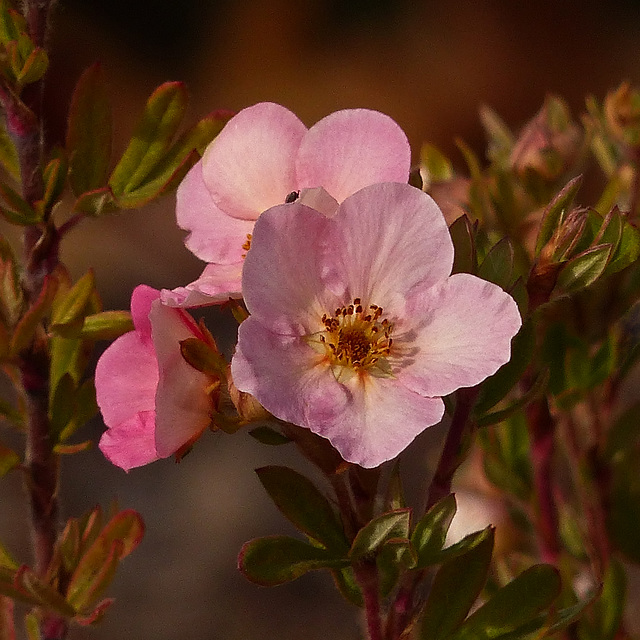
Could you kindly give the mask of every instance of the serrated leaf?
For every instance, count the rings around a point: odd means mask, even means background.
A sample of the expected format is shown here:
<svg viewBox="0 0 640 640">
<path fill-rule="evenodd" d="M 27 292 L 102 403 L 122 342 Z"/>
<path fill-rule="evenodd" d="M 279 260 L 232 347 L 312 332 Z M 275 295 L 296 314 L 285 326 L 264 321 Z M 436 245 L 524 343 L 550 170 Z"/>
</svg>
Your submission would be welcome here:
<svg viewBox="0 0 640 640">
<path fill-rule="evenodd" d="M 310 480 L 293 470 L 286 467 L 274 466 L 268 466 L 256 470 L 257 475 L 265 489 L 278 508 L 289 521 L 301 531 L 337 554 L 346 554 L 349 548 L 341 522 L 327 499 L 315 486 Z"/>
<path fill-rule="evenodd" d="M 112 117 L 101 65 L 95 64 L 84 71 L 75 87 L 69 111 L 66 139 L 66 149 L 70 159 L 70 181 L 73 191 L 77 196 L 98 190 L 106 185 L 112 150 Z"/>
<path fill-rule="evenodd" d="M 455 496 L 450 494 L 435 504 L 418 522 L 411 536 L 411 541 L 417 553 L 417 568 L 425 568 L 431 564 L 443 548 L 448 530 L 457 509 Z"/>
<path fill-rule="evenodd" d="M 148 175 L 153 171 L 164 156 L 183 118 L 187 100 L 186 91 L 182 83 L 168 81 L 156 89 L 147 102 L 141 119 L 135 129 L 130 143 L 114 170 L 109 180 L 109 185 L 116 196 L 119 197 L 132 192 L 143 184 Z"/>
<path fill-rule="evenodd" d="M 533 565 L 496 592 L 491 599 L 470 615 L 455 633 L 451 636 L 451 640 L 477 640 L 505 638 L 521 627 L 538 618 L 539 614 L 550 607 L 560 594 L 561 583 L 558 571 L 550 565 Z M 540 627 L 544 621 L 540 620 Z"/>
<path fill-rule="evenodd" d="M 290 438 L 276 430 L 266 426 L 261 426 L 250 430 L 248 434 L 259 442 L 266 445 L 278 446 L 292 442 Z"/>
<path fill-rule="evenodd" d="M 595 246 L 571 258 L 562 269 L 559 274 L 556 287 L 565 293 L 572 293 L 587 287 L 592 284 L 603 274 L 611 255 L 612 249 L 610 244 Z"/>
<path fill-rule="evenodd" d="M 476 545 L 460 555 L 445 562 L 439 569 L 434 578 L 430 592 L 421 616 L 420 638 L 424 640 L 444 640 L 450 637 L 462 622 L 479 595 L 486 581 L 491 560 L 494 541 L 494 528 L 487 528 Z"/>
<path fill-rule="evenodd" d="M 310 571 L 327 568 L 332 569 L 340 569 L 349 565 L 348 561 L 342 558 L 337 558 L 328 551 L 300 540 L 285 536 L 273 536 L 252 540 L 243 545 L 238 558 L 238 566 L 243 575 L 252 582 L 264 586 L 274 586 L 294 580 Z"/>
<path fill-rule="evenodd" d="M 542 249 L 552 237 L 561 220 L 568 214 L 582 182 L 582 177 L 578 176 L 567 183 L 563 188 L 551 201 L 544 212 L 539 231 L 536 243 L 535 255 L 538 256 Z"/>
<path fill-rule="evenodd" d="M 478 268 L 475 241 L 475 232 L 470 220 L 465 214 L 456 219 L 450 226 L 449 230 L 455 250 L 454 261 L 452 269 L 452 274 L 464 272 L 467 273 L 475 274 Z"/>
<path fill-rule="evenodd" d="M 354 539 L 349 552 L 349 557 L 355 561 L 375 552 L 385 541 L 393 537 L 408 537 L 411 509 L 401 509 L 385 513 L 375 518 L 368 523 L 359 531 Z"/>
</svg>

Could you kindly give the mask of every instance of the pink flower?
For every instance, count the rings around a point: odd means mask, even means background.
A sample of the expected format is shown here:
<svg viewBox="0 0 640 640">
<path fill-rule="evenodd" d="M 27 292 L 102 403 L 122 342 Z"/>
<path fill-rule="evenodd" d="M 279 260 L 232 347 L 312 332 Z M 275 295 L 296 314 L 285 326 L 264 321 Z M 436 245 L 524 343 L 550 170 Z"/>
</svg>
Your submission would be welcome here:
<svg viewBox="0 0 640 640">
<path fill-rule="evenodd" d="M 372 468 L 400 453 L 423 429 L 440 421 L 445 407 L 441 398 L 459 388 L 478 384 L 510 359 L 510 342 L 522 323 L 514 300 L 499 287 L 469 274 L 451 275 L 454 250 L 443 215 L 430 196 L 406 184 L 386 183 L 366 187 L 345 200 L 331 219 L 299 203 L 277 206 L 262 214 L 255 227 L 252 246 L 246 258 L 243 277 L 244 298 L 251 316 L 240 325 L 238 346 L 232 362 L 232 376 L 238 389 L 252 394 L 272 414 L 328 438 L 345 460 Z"/>
<path fill-rule="evenodd" d="M 180 341 L 193 337 L 205 339 L 194 321 L 185 311 L 164 306 L 159 299 L 161 292 L 141 284 L 132 292 L 131 309 L 135 330 L 123 335 L 107 348 L 97 363 L 95 378 L 97 401 L 108 429 L 101 438 L 99 448 L 112 463 L 126 470 L 169 456 L 193 442 L 210 423 L 211 399 L 207 392 L 212 379 L 187 364 L 180 351 Z"/>
<path fill-rule="evenodd" d="M 410 147 L 405 134 L 391 118 L 379 112 L 362 109 L 338 111 L 324 118 L 309 129 L 288 109 L 274 103 L 261 103 L 238 112 L 208 147 L 201 161 L 192 168 L 178 188 L 176 213 L 179 226 L 189 232 L 185 244 L 194 254 L 209 264 L 200 278 L 185 287 L 163 292 L 163 301 L 172 306 L 192 307 L 226 301 L 230 297 L 241 298 L 241 277 L 243 260 L 248 250 L 255 221 L 264 210 L 285 202 L 289 195 L 302 191 L 303 198 L 310 197 L 305 190 L 323 186 L 334 206 L 366 185 L 386 181 L 407 182 L 410 168 Z"/>
</svg>

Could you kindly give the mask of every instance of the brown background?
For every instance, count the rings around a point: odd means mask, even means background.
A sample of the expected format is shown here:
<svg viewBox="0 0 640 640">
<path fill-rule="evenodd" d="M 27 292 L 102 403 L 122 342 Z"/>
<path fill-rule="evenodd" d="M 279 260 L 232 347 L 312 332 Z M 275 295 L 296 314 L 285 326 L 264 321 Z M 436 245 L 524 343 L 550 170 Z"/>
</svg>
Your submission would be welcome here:
<svg viewBox="0 0 640 640">
<path fill-rule="evenodd" d="M 218 107 L 236 110 L 262 100 L 277 101 L 292 109 L 309 125 L 337 108 L 366 107 L 387 112 L 407 131 L 415 154 L 423 140 L 434 142 L 461 164 L 452 140 L 458 135 L 481 151 L 483 138 L 476 111 L 483 102 L 492 105 L 512 126 L 519 126 L 538 109 L 548 91 L 565 96 L 575 114 L 582 111 L 585 94 L 600 96 L 623 80 L 640 81 L 640 10 L 637 2 L 428 2 L 357 0 L 231 0 L 167 2 L 156 0 L 59 0 L 51 40 L 52 71 L 47 96 L 50 117 L 47 126 L 50 139 L 62 141 L 68 98 L 79 72 L 94 61 L 101 60 L 109 83 L 117 122 L 117 150 L 122 150 L 143 102 L 157 84 L 166 80 L 185 80 L 192 96 L 191 121 Z M 356 613 L 338 599 L 327 576 L 311 576 L 279 589 L 258 589 L 237 574 L 234 560 L 243 540 L 288 529 L 264 495 L 251 469 L 288 460 L 302 468 L 287 449 L 266 449 L 241 432 L 234 437 L 208 433 L 179 467 L 167 460 L 126 474 L 108 464 L 97 450 L 64 461 L 62 493 L 66 517 L 118 496 L 121 507 L 138 508 L 147 522 L 147 536 L 141 548 L 125 561 L 111 591 L 117 602 L 97 630 L 74 632 L 73 638 L 153 640 L 261 639 L 357 639 Z M 171 196 L 145 210 L 80 224 L 63 250 L 75 276 L 94 265 L 107 308 L 126 308 L 132 288 L 142 281 L 157 287 L 175 287 L 197 277 L 202 265 L 185 250 L 173 219 L 174 200 Z M 25 509 L 18 476 L 0 481 L 0 535 L 12 552 L 26 561 Z M 416 490 L 428 467 L 442 430 L 433 427 L 411 447 L 407 483 Z M 486 520 L 484 503 L 473 499 L 464 510 Z M 208 318 L 214 334 L 228 325 L 228 320 L 212 313 Z M 101 425 L 83 435 L 98 437 Z"/>
</svg>

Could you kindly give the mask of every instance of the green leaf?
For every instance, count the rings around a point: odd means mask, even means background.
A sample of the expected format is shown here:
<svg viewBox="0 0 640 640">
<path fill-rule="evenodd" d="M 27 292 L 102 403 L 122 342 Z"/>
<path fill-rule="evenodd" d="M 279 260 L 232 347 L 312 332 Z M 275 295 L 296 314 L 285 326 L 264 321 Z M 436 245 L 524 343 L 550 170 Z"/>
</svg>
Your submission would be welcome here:
<svg viewBox="0 0 640 640">
<path fill-rule="evenodd" d="M 65 617 L 72 618 L 75 614 L 75 610 L 71 604 L 56 590 L 50 585 L 41 580 L 30 568 L 23 566 L 18 571 L 14 579 L 16 586 L 30 594 L 37 599 L 40 605 L 53 611 Z"/>
<path fill-rule="evenodd" d="M 636 261 L 640 255 L 640 231 L 625 220 L 622 229 L 620 240 L 606 268 L 606 273 L 611 274 L 615 273 L 625 268 Z"/>
<path fill-rule="evenodd" d="M 487 154 L 490 159 L 495 162 L 499 162 L 507 159 L 514 145 L 514 136 L 508 127 L 493 109 L 483 104 L 480 109 L 480 119 L 488 138 L 488 149 Z"/>
<path fill-rule="evenodd" d="M 51 325 L 54 331 L 62 327 L 76 326 L 79 328 L 83 326 L 88 304 L 95 291 L 95 278 L 92 268 L 83 276 L 78 280 L 68 292 L 62 296 L 58 296 L 55 301 L 52 311 Z"/>
<path fill-rule="evenodd" d="M 20 32 L 25 30 L 26 26 L 23 19 L 19 13 L 9 8 L 8 0 L 2 0 L 0 3 L 0 43 L 4 45 L 12 41 L 17 41 Z"/>
<path fill-rule="evenodd" d="M 4 119 L 0 119 L 0 163 L 9 174 L 16 182 L 20 182 L 20 170 L 17 150 L 11 138 L 7 132 Z"/>
<path fill-rule="evenodd" d="M 22 86 L 35 82 L 41 79 L 47 71 L 49 63 L 49 59 L 45 49 L 36 46 L 26 58 L 23 65 L 16 78 L 17 82 Z"/>
<path fill-rule="evenodd" d="M 465 214 L 456 219 L 450 226 L 449 230 L 455 250 L 454 261 L 452 272 L 453 274 L 462 272 L 475 274 L 478 268 L 475 241 L 476 232 L 467 215 Z"/>
<path fill-rule="evenodd" d="M 135 129 L 130 143 L 113 172 L 109 181 L 109 185 L 114 193 L 118 197 L 131 193 L 142 185 L 147 177 L 157 166 L 165 155 L 184 115 L 187 100 L 186 91 L 182 83 L 168 81 L 156 89 L 147 102 L 141 119 Z"/>
<path fill-rule="evenodd" d="M 577 637 L 581 640 L 614 640 L 620 628 L 624 612 L 626 599 L 626 576 L 623 566 L 613 557 L 605 573 L 600 597 L 595 601 L 586 614 L 579 622 Z"/>
<path fill-rule="evenodd" d="M 63 430 L 71 420 L 74 413 L 75 403 L 76 385 L 72 376 L 68 373 L 64 373 L 57 383 L 53 392 L 49 409 L 50 427 L 50 437 L 54 443 L 57 443 Z"/>
<path fill-rule="evenodd" d="M 472 614 L 452 636 L 450 640 L 485 640 L 512 637 L 513 632 L 537 619 L 540 613 L 549 608 L 560 594 L 561 583 L 558 571 L 550 565 L 533 565 L 496 592 L 491 599 Z M 540 627 L 545 620 L 540 620 Z"/>
<path fill-rule="evenodd" d="M 349 548 L 348 542 L 345 536 L 341 522 L 327 499 L 315 486 L 310 480 L 293 470 L 286 467 L 274 466 L 268 466 L 256 470 L 257 475 L 269 495 L 283 515 L 298 529 L 330 550 L 338 554 L 346 554 Z"/>
<path fill-rule="evenodd" d="M 477 275 L 481 278 L 497 285 L 504 289 L 508 289 L 512 283 L 512 278 L 514 262 L 514 251 L 513 246 L 509 238 L 505 237 L 494 245 L 480 265 Z"/>
<path fill-rule="evenodd" d="M 43 178 L 45 185 L 45 192 L 42 200 L 37 203 L 44 216 L 48 214 L 61 196 L 65 186 L 68 169 L 68 165 L 65 157 L 63 153 L 59 153 L 58 156 L 53 158 L 47 165 L 43 173 Z"/>
<path fill-rule="evenodd" d="M 443 563 L 458 557 L 468 552 L 484 542 L 487 537 L 493 537 L 493 527 L 490 526 L 484 529 L 467 535 L 457 542 L 441 551 L 434 563 Z"/>
<path fill-rule="evenodd" d="M 0 568 L 8 569 L 12 571 L 16 571 L 19 567 L 19 565 L 12 557 L 3 545 L 0 542 Z"/>
<path fill-rule="evenodd" d="M 86 192 L 79 196 L 73 207 L 74 212 L 96 217 L 104 213 L 116 211 L 118 207 L 115 197 L 110 187 L 108 186 L 91 191 Z"/>
<path fill-rule="evenodd" d="M 0 442 L 0 478 L 4 477 L 7 473 L 19 465 L 21 461 L 20 457 L 17 453 Z M 0 566 L 2 563 L 2 554 L 0 548 Z"/>
<path fill-rule="evenodd" d="M 453 176 L 453 168 L 450 161 L 438 148 L 431 144 L 427 143 L 422 145 L 420 153 L 420 160 L 426 171 L 426 177 L 425 182 L 427 189 L 431 184 L 450 180 Z"/>
<path fill-rule="evenodd" d="M 112 117 L 101 65 L 95 64 L 84 71 L 75 87 L 69 111 L 66 140 L 66 148 L 70 161 L 70 181 L 74 194 L 78 195 L 97 190 L 105 186 L 112 152 Z"/>
<path fill-rule="evenodd" d="M 582 182 L 582 177 L 578 176 L 567 183 L 563 189 L 553 198 L 545 210 L 542 219 L 536 243 L 535 256 L 539 255 L 543 247 L 547 244 L 562 221 L 571 209 L 573 202 Z"/>
<path fill-rule="evenodd" d="M 38 617 L 35 613 L 29 612 L 25 617 L 25 627 L 28 636 L 28 640 L 43 640 L 40 632 L 40 625 Z"/>
<path fill-rule="evenodd" d="M 393 538 L 388 540 L 379 548 L 379 552 L 376 558 L 376 563 L 379 574 L 379 587 L 381 595 L 386 598 L 396 585 L 400 576 L 407 570 L 416 566 L 416 557 L 415 552 L 409 540 L 400 538 Z"/>
<path fill-rule="evenodd" d="M 556 287 L 565 293 L 572 293 L 584 288 L 592 284 L 603 274 L 611 255 L 612 247 L 609 243 L 604 245 L 597 245 L 571 258 L 562 269 L 559 274 Z"/>
<path fill-rule="evenodd" d="M 455 496 L 450 494 L 435 504 L 418 522 L 411 536 L 411 541 L 417 553 L 417 568 L 421 569 L 433 564 L 444 545 L 448 530 L 457 508 Z"/>
<path fill-rule="evenodd" d="M 219 352 L 211 345 L 198 338 L 193 337 L 180 341 L 180 351 L 185 361 L 197 370 L 211 376 L 217 376 L 226 378 L 227 372 L 227 363 Z"/>
<path fill-rule="evenodd" d="M 364 601 L 362 592 L 351 567 L 331 570 L 336 586 L 343 597 L 349 602 L 360 608 L 364 607 Z"/>
<path fill-rule="evenodd" d="M 243 545 L 238 558 L 238 566 L 243 575 L 252 582 L 264 586 L 274 586 L 294 580 L 310 571 L 326 568 L 333 569 L 341 569 L 349 565 L 348 560 L 337 558 L 328 551 L 300 540 L 285 536 L 271 536 L 250 541 Z"/>
<path fill-rule="evenodd" d="M 267 426 L 261 426 L 250 430 L 249 433 L 252 437 L 262 444 L 274 446 L 278 446 L 292 442 L 291 439 L 278 431 Z"/>
<path fill-rule="evenodd" d="M 375 518 L 365 525 L 357 534 L 353 542 L 348 556 L 354 561 L 373 553 L 385 542 L 391 538 L 401 537 L 405 538 L 408 536 L 411 513 L 411 509 L 401 509 L 385 513 Z"/>
<path fill-rule="evenodd" d="M 424 640 L 444 640 L 450 637 L 463 621 L 479 595 L 486 581 L 490 565 L 494 541 L 494 531 L 491 527 L 484 530 L 482 538 L 475 545 L 460 555 L 444 563 L 436 573 L 421 618 L 420 638 Z"/>
<path fill-rule="evenodd" d="M 10 223 L 23 225 L 33 225 L 42 221 L 42 215 L 23 199 L 19 194 L 6 184 L 0 183 L 0 195 L 9 208 L 3 208 L 2 213 Z"/>
</svg>

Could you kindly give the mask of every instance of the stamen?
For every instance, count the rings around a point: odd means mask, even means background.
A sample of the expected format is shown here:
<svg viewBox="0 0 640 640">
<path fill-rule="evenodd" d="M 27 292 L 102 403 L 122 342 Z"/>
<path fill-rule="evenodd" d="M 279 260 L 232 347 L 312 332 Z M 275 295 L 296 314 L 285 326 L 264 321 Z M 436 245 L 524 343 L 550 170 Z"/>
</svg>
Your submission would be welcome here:
<svg viewBox="0 0 640 640">
<path fill-rule="evenodd" d="M 247 234 L 247 240 L 243 243 L 242 248 L 243 249 L 248 252 L 251 246 L 252 236 L 252 234 Z M 244 253 L 243 255 L 242 253 L 242 258 L 246 258 L 246 253 Z"/>
</svg>

